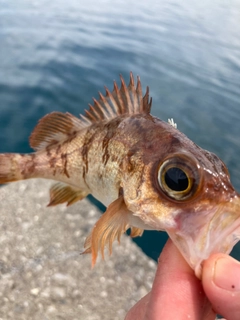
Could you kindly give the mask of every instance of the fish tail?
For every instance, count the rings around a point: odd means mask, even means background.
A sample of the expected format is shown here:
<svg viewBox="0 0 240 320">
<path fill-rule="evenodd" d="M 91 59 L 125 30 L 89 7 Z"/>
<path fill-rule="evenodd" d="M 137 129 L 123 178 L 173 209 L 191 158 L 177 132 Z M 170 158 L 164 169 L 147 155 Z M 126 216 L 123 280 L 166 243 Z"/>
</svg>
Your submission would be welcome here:
<svg viewBox="0 0 240 320">
<path fill-rule="evenodd" d="M 6 154 L 0 154 L 0 184 L 3 184 L 15 181 L 26 179 L 33 177 L 30 173 L 31 171 L 32 159 L 32 155 L 30 154 L 4 153 Z"/>
</svg>

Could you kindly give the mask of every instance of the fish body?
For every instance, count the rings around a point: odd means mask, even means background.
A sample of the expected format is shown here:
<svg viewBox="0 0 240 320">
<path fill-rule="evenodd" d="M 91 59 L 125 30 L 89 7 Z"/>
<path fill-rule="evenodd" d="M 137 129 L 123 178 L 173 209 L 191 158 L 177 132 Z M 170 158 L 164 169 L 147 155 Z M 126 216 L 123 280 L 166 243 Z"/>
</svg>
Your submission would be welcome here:
<svg viewBox="0 0 240 320">
<path fill-rule="evenodd" d="M 52 179 L 58 181 L 50 190 L 50 206 L 65 202 L 69 205 L 91 194 L 108 208 L 97 222 L 85 242 L 85 253 L 92 253 L 92 264 L 94 266 L 99 250 L 104 257 L 104 248 L 107 244 L 111 253 L 112 242 L 117 239 L 130 227 L 132 236 L 139 236 L 145 229 L 166 230 L 197 276 L 201 278 L 201 263 L 213 253 L 220 252 L 229 253 L 239 238 L 240 230 L 240 200 L 230 181 L 229 173 L 224 163 L 215 155 L 199 147 L 178 130 L 173 122 L 167 123 L 151 115 L 151 101 L 148 88 L 144 97 L 139 77 L 136 87 L 131 73 L 129 86 L 121 79 L 121 89 L 114 81 L 114 88 L 112 92 L 106 89 L 106 96 L 101 95 L 80 119 L 68 113 L 54 112 L 47 115 L 40 120 L 30 137 L 30 145 L 36 152 L 29 154 L 0 154 L 0 184 L 24 179 L 37 178 Z"/>
</svg>

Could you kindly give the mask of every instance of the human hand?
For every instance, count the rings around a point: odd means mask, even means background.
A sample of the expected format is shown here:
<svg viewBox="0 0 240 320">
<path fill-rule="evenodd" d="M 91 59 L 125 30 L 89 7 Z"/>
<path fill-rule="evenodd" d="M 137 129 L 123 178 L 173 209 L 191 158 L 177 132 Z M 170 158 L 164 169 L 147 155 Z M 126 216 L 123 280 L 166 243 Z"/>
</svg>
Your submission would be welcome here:
<svg viewBox="0 0 240 320">
<path fill-rule="evenodd" d="M 168 319 L 184 320 L 188 319 L 195 320 L 214 320 L 217 313 L 222 315 L 228 320 L 240 320 L 240 263 L 227 255 L 221 254 L 214 254 L 209 259 L 204 262 L 203 267 L 202 280 L 197 279 L 194 272 L 183 258 L 171 240 L 169 239 L 160 256 L 157 270 L 151 292 L 141 299 L 127 314 L 125 320 L 170 320 Z"/>
</svg>

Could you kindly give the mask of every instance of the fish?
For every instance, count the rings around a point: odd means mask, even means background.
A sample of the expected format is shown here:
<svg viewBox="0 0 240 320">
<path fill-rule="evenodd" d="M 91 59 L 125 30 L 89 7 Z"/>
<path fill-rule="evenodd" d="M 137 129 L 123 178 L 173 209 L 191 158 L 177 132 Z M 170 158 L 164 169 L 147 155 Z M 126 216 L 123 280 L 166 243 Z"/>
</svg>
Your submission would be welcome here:
<svg viewBox="0 0 240 320">
<path fill-rule="evenodd" d="M 99 98 L 94 100 L 80 117 L 56 111 L 48 114 L 39 120 L 29 139 L 30 146 L 35 151 L 29 154 L 9 153 L 0 154 L 0 185 L 15 181 L 33 178 L 51 179 L 57 181 L 50 189 L 50 200 L 48 207 L 64 203 L 71 205 L 90 194 L 106 206 L 106 210 L 93 227 L 84 244 L 84 253 L 91 253 L 93 267 L 100 253 L 103 259 L 106 246 L 111 254 L 113 241 L 118 240 L 129 229 L 132 237 L 141 236 L 144 230 L 153 230 L 166 231 L 198 278 L 201 278 L 202 263 L 212 254 L 220 252 L 229 254 L 235 244 L 240 240 L 240 196 L 232 185 L 227 167 L 216 155 L 198 146 L 179 130 L 172 119 L 166 122 L 150 114 L 152 99 L 149 94 L 149 87 L 144 94 L 139 76 L 136 80 L 131 71 L 129 84 L 120 76 L 120 87 L 115 80 L 112 91 L 105 87 L 106 94 L 99 93 Z"/>
</svg>

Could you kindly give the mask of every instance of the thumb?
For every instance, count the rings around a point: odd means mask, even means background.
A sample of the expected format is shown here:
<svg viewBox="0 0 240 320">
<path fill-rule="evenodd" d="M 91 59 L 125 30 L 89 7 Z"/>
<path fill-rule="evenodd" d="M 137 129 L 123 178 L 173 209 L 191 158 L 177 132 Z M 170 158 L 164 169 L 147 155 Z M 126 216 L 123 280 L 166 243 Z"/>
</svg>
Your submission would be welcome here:
<svg viewBox="0 0 240 320">
<path fill-rule="evenodd" d="M 208 259 L 204 262 L 202 278 L 202 283 L 205 293 L 210 301 L 215 311 L 223 316 L 227 319 L 232 320 L 240 320 L 240 263 L 236 260 L 229 256 L 224 254 L 215 254 Z"/>
</svg>

